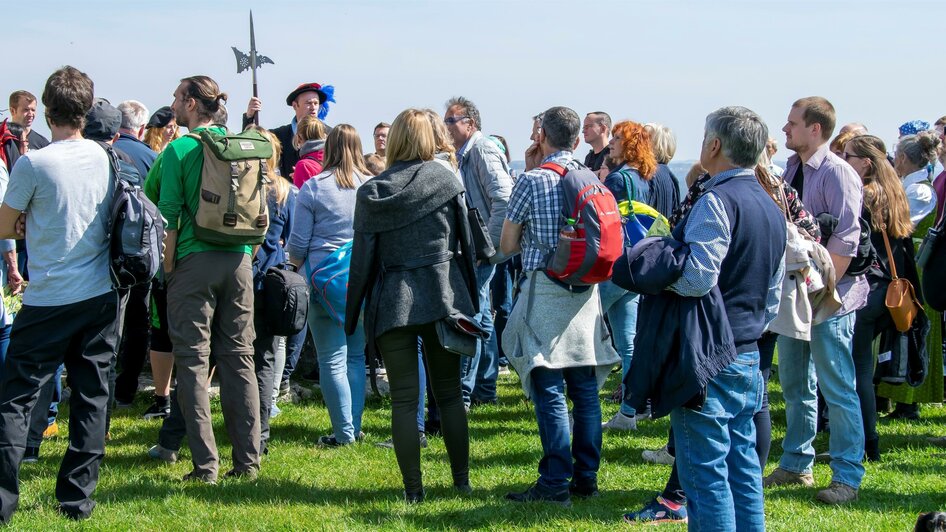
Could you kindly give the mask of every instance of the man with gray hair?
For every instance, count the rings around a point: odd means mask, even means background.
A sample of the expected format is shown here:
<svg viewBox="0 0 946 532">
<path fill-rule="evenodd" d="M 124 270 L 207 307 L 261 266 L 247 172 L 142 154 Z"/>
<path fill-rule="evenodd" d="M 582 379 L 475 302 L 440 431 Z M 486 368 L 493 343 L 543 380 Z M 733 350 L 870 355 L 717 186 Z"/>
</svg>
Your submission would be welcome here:
<svg viewBox="0 0 946 532">
<path fill-rule="evenodd" d="M 757 181 L 753 170 L 768 138 L 768 128 L 757 114 L 743 107 L 724 107 L 707 116 L 700 162 L 711 177 L 704 186 L 704 191 L 673 231 L 673 238 L 688 248 L 681 275 L 668 289 L 686 298 L 721 297 L 729 322 L 710 325 L 731 329 L 732 344 L 714 346 L 698 364 L 697 373 L 711 376 L 702 395 L 670 411 L 676 447 L 676 462 L 687 499 L 689 524 L 697 529 L 742 530 L 764 530 L 764 521 L 761 467 L 755 449 L 756 438 L 753 416 L 761 407 L 762 393 L 758 339 L 777 312 L 783 272 L 782 263 L 786 241 L 786 223 L 779 208 Z M 710 337 L 696 327 L 685 328 L 693 346 Z"/>
<path fill-rule="evenodd" d="M 157 155 L 149 146 L 142 141 L 149 114 L 148 109 L 141 103 L 135 100 L 126 100 L 118 105 L 117 109 L 121 114 L 121 124 L 119 130 L 119 137 L 113 144 L 115 148 L 127 154 L 131 159 L 142 178 L 147 175 L 155 160 Z"/>
<path fill-rule="evenodd" d="M 494 246 L 498 246 L 512 185 L 510 170 L 505 156 L 494 143 L 481 133 L 482 125 L 479 110 L 473 102 L 463 97 L 454 97 L 447 102 L 444 121 L 453 139 L 468 207 L 477 209 L 487 226 Z M 480 312 L 476 317 L 490 337 L 478 343 L 477 354 L 473 357 L 464 357 L 461 363 L 463 400 L 467 406 L 484 403 L 493 404 L 497 402 L 496 382 L 499 369 L 497 340 L 495 336 L 490 300 L 490 283 L 495 271 L 495 264 L 507 259 L 498 251 L 489 262 L 478 263 L 476 272 Z"/>
</svg>

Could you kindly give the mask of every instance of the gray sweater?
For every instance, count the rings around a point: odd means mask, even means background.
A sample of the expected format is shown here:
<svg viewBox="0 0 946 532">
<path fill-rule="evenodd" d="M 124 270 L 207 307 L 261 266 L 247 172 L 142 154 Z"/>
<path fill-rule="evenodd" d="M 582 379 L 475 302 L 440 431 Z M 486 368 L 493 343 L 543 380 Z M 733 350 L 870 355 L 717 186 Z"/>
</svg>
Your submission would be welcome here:
<svg viewBox="0 0 946 532">
<path fill-rule="evenodd" d="M 364 326 L 369 349 L 375 352 L 374 339 L 389 330 L 405 326 L 431 323 L 458 312 L 472 318 L 477 312 L 474 265 L 462 185 L 454 174 L 435 161 L 423 162 L 418 160 L 397 163 L 362 186 L 358 191 L 354 225 L 355 229 L 346 306 L 346 329 L 350 335 L 354 331 L 364 301 Z M 455 254 L 446 260 L 438 259 L 448 252 Z"/>
<path fill-rule="evenodd" d="M 334 170 L 328 170 L 306 181 L 300 190 L 296 200 L 291 233 L 287 246 L 290 256 L 294 258 L 304 258 L 309 272 L 326 257 L 353 238 L 353 223 L 357 190 L 361 184 L 356 178 L 356 188 L 352 189 L 341 188 L 337 185 Z"/>
</svg>

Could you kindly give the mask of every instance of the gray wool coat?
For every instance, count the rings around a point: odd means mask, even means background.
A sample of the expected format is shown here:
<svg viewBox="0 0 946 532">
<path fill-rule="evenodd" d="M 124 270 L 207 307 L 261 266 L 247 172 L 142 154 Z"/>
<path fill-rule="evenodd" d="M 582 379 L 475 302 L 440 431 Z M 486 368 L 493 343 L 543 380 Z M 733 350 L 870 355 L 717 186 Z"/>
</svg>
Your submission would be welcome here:
<svg viewBox="0 0 946 532">
<path fill-rule="evenodd" d="M 454 174 L 437 162 L 416 160 L 395 163 L 391 168 L 363 184 L 358 190 L 354 218 L 354 235 L 346 307 L 346 332 L 351 335 L 357 325 L 363 301 L 365 334 L 370 353 L 377 353 L 374 339 L 390 330 L 405 326 L 432 323 L 457 312 L 471 318 L 478 312 L 473 252 L 462 185 Z"/>
</svg>

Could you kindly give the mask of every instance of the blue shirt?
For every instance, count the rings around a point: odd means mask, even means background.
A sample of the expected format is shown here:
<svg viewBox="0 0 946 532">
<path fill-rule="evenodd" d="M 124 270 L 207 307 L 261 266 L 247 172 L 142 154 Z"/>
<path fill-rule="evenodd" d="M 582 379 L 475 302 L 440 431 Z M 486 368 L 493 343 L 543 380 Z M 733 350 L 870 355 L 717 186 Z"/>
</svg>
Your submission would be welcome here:
<svg viewBox="0 0 946 532">
<path fill-rule="evenodd" d="M 115 149 L 125 153 L 131 159 L 139 173 L 142 180 L 147 176 L 156 159 L 157 155 L 149 146 L 138 139 L 125 133 L 120 133 L 119 137 L 113 144 Z"/>
<path fill-rule="evenodd" d="M 736 168 L 719 173 L 708 180 L 704 186 L 705 192 L 694 204 L 689 214 L 690 223 L 685 224 L 684 241 L 690 246 L 690 253 L 685 263 L 682 276 L 668 288 L 684 297 L 702 297 L 718 284 L 721 266 L 728 252 L 731 241 L 731 226 L 723 201 L 712 191 L 713 187 L 722 181 L 738 175 L 754 175 L 752 169 Z M 777 271 L 770 281 L 766 304 L 765 323 L 769 323 L 777 314 L 780 296 L 784 265 L 782 260 Z"/>
<path fill-rule="evenodd" d="M 506 219 L 523 226 L 521 242 L 523 271 L 543 270 L 546 266 L 547 258 L 556 248 L 560 229 L 563 223 L 564 190 L 561 185 L 561 177 L 554 171 L 540 168 L 536 168 L 521 175 L 515 183 L 507 208 Z M 542 163 L 553 162 L 567 168 L 576 166 L 572 151 L 564 150 L 549 155 Z"/>
</svg>

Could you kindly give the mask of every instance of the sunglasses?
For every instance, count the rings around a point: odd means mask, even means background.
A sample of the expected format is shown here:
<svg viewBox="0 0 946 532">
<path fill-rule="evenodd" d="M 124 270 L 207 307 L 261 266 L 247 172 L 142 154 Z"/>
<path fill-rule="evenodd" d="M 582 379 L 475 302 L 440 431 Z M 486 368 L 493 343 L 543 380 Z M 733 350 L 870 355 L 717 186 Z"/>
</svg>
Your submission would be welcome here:
<svg viewBox="0 0 946 532">
<path fill-rule="evenodd" d="M 863 159 L 864 157 L 853 154 L 846 152 L 842 152 L 842 157 L 845 161 L 849 161 L 852 158 L 861 158 Z"/>
<path fill-rule="evenodd" d="M 444 123 L 447 125 L 453 125 L 458 123 L 464 120 L 469 118 L 469 116 L 454 116 L 456 117 L 452 117 L 446 118 L 444 119 Z"/>
</svg>

